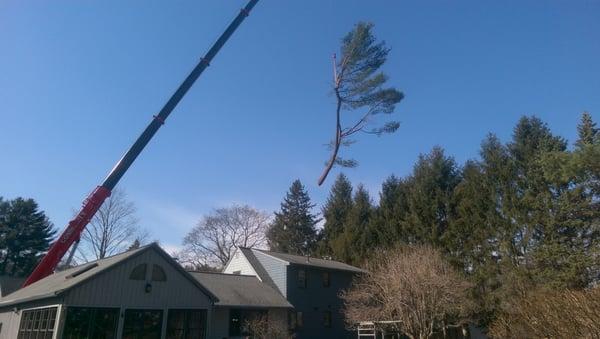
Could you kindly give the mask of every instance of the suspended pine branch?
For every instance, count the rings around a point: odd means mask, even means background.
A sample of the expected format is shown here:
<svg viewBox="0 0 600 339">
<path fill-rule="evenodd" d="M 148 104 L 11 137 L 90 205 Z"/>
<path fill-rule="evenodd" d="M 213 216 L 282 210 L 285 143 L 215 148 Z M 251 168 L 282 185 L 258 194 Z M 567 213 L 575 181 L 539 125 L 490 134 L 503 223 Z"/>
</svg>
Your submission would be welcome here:
<svg viewBox="0 0 600 339">
<path fill-rule="evenodd" d="M 377 116 L 391 115 L 394 111 L 396 106 L 404 97 L 403 93 L 393 87 L 385 87 L 389 77 L 379 70 L 386 60 L 390 49 L 386 47 L 385 42 L 377 42 L 372 33 L 373 24 L 360 22 L 342 40 L 340 59 L 334 54 L 333 59 L 333 71 L 334 75 L 333 90 L 336 100 L 336 122 L 334 138 L 328 145 L 331 150 L 331 155 L 317 184 L 322 185 L 332 168 L 336 165 L 343 167 L 354 167 L 358 165 L 357 160 L 341 158 L 339 154 L 340 146 L 350 146 L 355 140 L 351 138 L 359 133 L 371 134 L 379 136 L 396 132 L 401 124 L 397 121 L 378 122 Z M 360 112 L 359 118 L 350 119 L 350 115 L 341 113 Z"/>
</svg>

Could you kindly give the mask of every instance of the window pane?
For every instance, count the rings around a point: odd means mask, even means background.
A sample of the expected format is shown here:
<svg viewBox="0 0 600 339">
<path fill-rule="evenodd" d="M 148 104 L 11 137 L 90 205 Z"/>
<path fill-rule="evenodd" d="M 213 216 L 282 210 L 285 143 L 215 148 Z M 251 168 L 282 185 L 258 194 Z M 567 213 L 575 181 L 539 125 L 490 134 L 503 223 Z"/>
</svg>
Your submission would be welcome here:
<svg viewBox="0 0 600 339">
<path fill-rule="evenodd" d="M 51 308 L 49 311 L 49 313 L 48 328 L 53 329 L 55 325 L 56 316 L 57 308 Z"/>
<path fill-rule="evenodd" d="M 332 315 L 330 311 L 325 311 L 324 316 L 324 326 L 329 328 L 330 326 L 331 328 L 331 317 Z"/>
<path fill-rule="evenodd" d="M 323 286 L 325 287 L 329 287 L 330 285 L 330 273 L 328 272 L 323 272 L 323 276 L 322 274 L 323 280 Z"/>
<path fill-rule="evenodd" d="M 140 264 L 133 269 L 130 275 L 130 279 L 133 280 L 145 280 L 146 278 L 146 264 Z"/>
<path fill-rule="evenodd" d="M 167 339 L 203 339 L 205 334 L 206 322 L 206 310 L 175 309 L 172 309 L 168 311 Z"/>
<path fill-rule="evenodd" d="M 302 269 L 299 269 L 297 272 L 297 281 L 298 287 L 303 288 L 307 287 L 306 286 L 306 271 Z"/>
<path fill-rule="evenodd" d="M 133 310 L 129 309 L 125 311 L 125 316 L 123 334 L 123 339 L 160 339 L 162 326 L 162 310 Z"/>
<path fill-rule="evenodd" d="M 113 308 L 94 308 L 68 307 L 63 337 L 67 339 L 76 339 L 81 338 L 98 339 L 102 338 L 111 339 L 116 337 L 119 309 Z"/>
<path fill-rule="evenodd" d="M 91 322 L 90 327 L 90 332 L 89 339 L 111 339 L 116 338 L 116 334 L 118 322 L 119 309 L 109 309 L 99 308 L 94 310 L 94 315 Z"/>
<path fill-rule="evenodd" d="M 289 311 L 288 316 L 288 326 L 290 330 L 295 330 L 297 326 L 296 317 L 296 313 L 292 311 Z"/>
<path fill-rule="evenodd" d="M 241 311 L 239 310 L 230 310 L 230 318 L 229 335 L 232 336 L 240 336 L 241 334 L 242 323 L 241 315 Z"/>
<path fill-rule="evenodd" d="M 40 326 L 39 328 L 43 330 L 46 330 L 48 326 L 48 311 L 47 309 L 43 309 L 41 313 L 40 319 Z"/>
<path fill-rule="evenodd" d="M 168 310 L 167 333 L 167 339 L 185 339 L 185 312 L 181 310 Z"/>
<path fill-rule="evenodd" d="M 167 279 L 166 274 L 161 266 L 155 264 L 153 265 L 152 276 L 152 281 L 167 281 Z"/>
<path fill-rule="evenodd" d="M 91 312 L 89 308 L 68 307 L 66 313 L 65 327 L 63 335 L 65 339 L 71 339 L 86 338 L 88 335 L 89 326 L 91 318 Z"/>
</svg>

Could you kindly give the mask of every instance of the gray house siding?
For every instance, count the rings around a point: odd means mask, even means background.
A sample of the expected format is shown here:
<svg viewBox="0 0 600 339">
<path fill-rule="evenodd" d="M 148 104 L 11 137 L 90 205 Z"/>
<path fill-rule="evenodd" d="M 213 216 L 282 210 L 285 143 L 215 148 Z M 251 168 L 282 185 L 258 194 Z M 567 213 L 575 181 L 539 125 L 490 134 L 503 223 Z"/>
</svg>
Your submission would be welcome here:
<svg viewBox="0 0 600 339">
<path fill-rule="evenodd" d="M 65 306 L 74 306 L 115 307 L 126 305 L 143 308 L 155 308 L 159 309 L 175 307 L 182 308 L 201 308 L 208 309 L 211 304 L 210 299 L 191 281 L 184 276 L 155 251 L 147 251 L 100 274 L 67 292 L 64 299 Z M 143 263 L 147 264 L 146 280 L 129 280 L 132 269 Z M 154 281 L 150 279 L 153 264 L 161 265 L 167 276 L 167 282 Z M 152 285 L 150 294 L 145 292 L 146 282 Z"/>
<path fill-rule="evenodd" d="M 211 326 L 211 332 L 210 339 L 214 339 L 229 338 L 229 308 L 214 308 Z"/>
<path fill-rule="evenodd" d="M 298 338 L 303 339 L 312 339 L 325 338 L 330 339 L 353 338 L 352 332 L 346 330 L 344 323 L 342 312 L 342 302 L 338 295 L 344 289 L 350 286 L 353 277 L 353 273 L 344 271 L 326 270 L 313 267 L 294 265 L 288 266 L 287 299 L 294 307 L 296 312 L 302 312 L 303 322 L 303 326 L 297 329 Z M 307 283 L 306 288 L 298 287 L 297 276 L 299 268 L 306 271 Z M 330 276 L 330 287 L 323 287 L 323 272 L 329 272 Z M 325 313 L 331 311 L 331 327 L 326 327 L 324 323 Z"/>
<path fill-rule="evenodd" d="M 253 251 L 257 259 L 267 272 L 278 289 L 283 296 L 287 298 L 287 269 L 288 263 L 285 262 L 258 251 Z"/>
</svg>

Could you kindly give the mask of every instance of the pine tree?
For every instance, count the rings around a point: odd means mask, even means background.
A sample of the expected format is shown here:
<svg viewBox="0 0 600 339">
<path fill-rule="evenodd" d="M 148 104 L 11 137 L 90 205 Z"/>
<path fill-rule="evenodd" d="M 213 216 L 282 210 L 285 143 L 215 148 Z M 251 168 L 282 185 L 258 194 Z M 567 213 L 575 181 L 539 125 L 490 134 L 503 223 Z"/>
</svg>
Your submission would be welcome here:
<svg viewBox="0 0 600 339">
<path fill-rule="evenodd" d="M 48 250 L 51 240 L 55 233 L 53 226 L 46 216 L 43 211 L 39 211 L 37 203 L 32 199 L 17 198 L 13 200 L 5 201 L 0 197 L 0 275 L 24 276 L 30 274 L 44 252 Z"/>
<path fill-rule="evenodd" d="M 374 246 L 390 248 L 395 246 L 400 243 L 404 244 L 408 243 L 408 236 L 406 228 L 406 221 L 408 210 L 408 196 L 409 186 L 405 180 L 392 175 L 383 182 L 380 194 L 379 205 L 375 208 L 374 213 L 369 226 L 374 235 Z"/>
<path fill-rule="evenodd" d="M 352 196 L 352 185 L 348 179 L 344 174 L 339 174 L 331 188 L 329 196 L 322 210 L 322 214 L 325 221 L 321 235 L 319 247 L 319 251 L 321 255 L 332 256 L 333 254 L 331 246 L 331 242 L 342 234 L 344 230 L 346 220 L 353 205 Z"/>
<path fill-rule="evenodd" d="M 575 145 L 580 149 L 587 145 L 595 144 L 596 143 L 600 143 L 600 129 L 596 128 L 596 124 L 593 120 L 589 112 L 584 112 L 582 115 L 581 120 L 577 127 L 578 135 L 578 139 Z"/>
<path fill-rule="evenodd" d="M 373 208 L 371 199 L 369 194 L 363 185 L 359 185 L 353 199 L 353 207 L 350 212 L 347 221 L 348 228 L 353 230 L 356 238 L 355 246 L 350 247 L 354 248 L 351 262 L 355 264 L 360 263 L 363 259 L 368 257 L 369 252 L 375 249 L 377 236 L 375 230 L 370 227 L 370 222 L 373 215 Z"/>
<path fill-rule="evenodd" d="M 516 188 L 504 199 L 512 203 L 504 209 L 508 211 L 507 215 L 512 221 L 512 229 L 505 234 L 512 234 L 512 239 L 504 239 L 507 244 L 511 241 L 513 252 L 509 254 L 518 265 L 527 265 L 535 246 L 544 237 L 547 232 L 551 232 L 552 222 L 546 219 L 548 215 L 547 204 L 551 201 L 553 193 L 545 180 L 541 160 L 546 154 L 566 152 L 567 143 L 563 138 L 554 135 L 545 123 L 536 117 L 522 117 L 515 127 L 512 140 L 507 146 L 514 165 L 514 176 L 509 184 Z"/>
<path fill-rule="evenodd" d="M 440 244 L 444 233 L 448 227 L 450 216 L 452 212 L 451 198 L 454 188 L 460 180 L 460 173 L 453 158 L 445 155 L 442 147 L 434 147 L 429 154 L 420 156 L 413 170 L 413 174 L 408 180 L 409 190 L 408 203 L 409 211 L 406 222 L 406 228 L 410 231 L 409 243 L 422 243 L 436 245 Z"/>
<path fill-rule="evenodd" d="M 333 240 L 331 244 L 334 258 L 352 264 L 358 264 L 366 258 L 373 241 L 373 234 L 369 229 L 369 222 L 373 212 L 372 203 L 368 192 L 363 185 L 358 185 L 353 198 L 353 203 L 345 221 L 343 233 Z"/>
<path fill-rule="evenodd" d="M 275 213 L 275 219 L 267 234 L 268 242 L 271 250 L 287 253 L 302 255 L 309 255 L 314 251 L 317 238 L 316 224 L 320 221 L 316 215 L 311 213 L 316 204 L 311 203 L 310 198 L 305 188 L 299 180 L 295 180 L 292 184 L 286 196 L 281 204 L 280 211 Z"/>
<path fill-rule="evenodd" d="M 405 95 L 394 87 L 385 87 L 389 77 L 379 69 L 385 64 L 390 50 L 383 41 L 378 42 L 373 33 L 373 23 L 359 22 L 342 40 L 339 60 L 334 56 L 334 75 L 333 90 L 336 100 L 336 108 L 335 113 L 336 119 L 335 134 L 329 145 L 331 149 L 331 155 L 317 183 L 321 186 L 331 170 L 334 166 L 355 167 L 358 163 L 353 159 L 345 159 L 340 156 L 340 148 L 354 143 L 358 135 L 362 133 L 380 135 L 394 133 L 399 127 L 399 122 L 393 120 L 385 122 L 381 121 L 384 116 L 393 114 L 396 106 Z M 350 111 L 354 114 L 343 114 Z"/>
</svg>

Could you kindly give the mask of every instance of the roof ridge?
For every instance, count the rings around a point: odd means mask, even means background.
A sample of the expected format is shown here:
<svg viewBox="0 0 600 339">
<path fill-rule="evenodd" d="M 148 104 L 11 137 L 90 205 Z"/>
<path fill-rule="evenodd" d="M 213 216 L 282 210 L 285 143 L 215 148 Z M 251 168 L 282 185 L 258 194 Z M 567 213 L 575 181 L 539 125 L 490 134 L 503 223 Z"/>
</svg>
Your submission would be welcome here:
<svg viewBox="0 0 600 339">
<path fill-rule="evenodd" d="M 320 257 L 313 256 L 307 255 L 294 254 L 290 253 L 280 252 L 275 251 L 252 248 L 251 249 L 253 250 L 257 250 L 267 254 L 273 253 L 274 254 L 279 254 L 293 256 L 301 258 L 305 258 L 307 257 L 311 259 L 325 260 L 326 261 L 341 263 L 346 265 L 350 265 L 349 264 L 339 261 L 331 259 L 327 259 Z"/>
<path fill-rule="evenodd" d="M 251 249 L 264 254 L 285 262 L 296 265 L 300 265 L 321 267 L 329 269 L 359 272 L 364 271 L 362 268 L 340 261 L 335 260 L 316 257 L 306 256 L 295 254 L 278 252 L 258 249 Z"/>
</svg>

